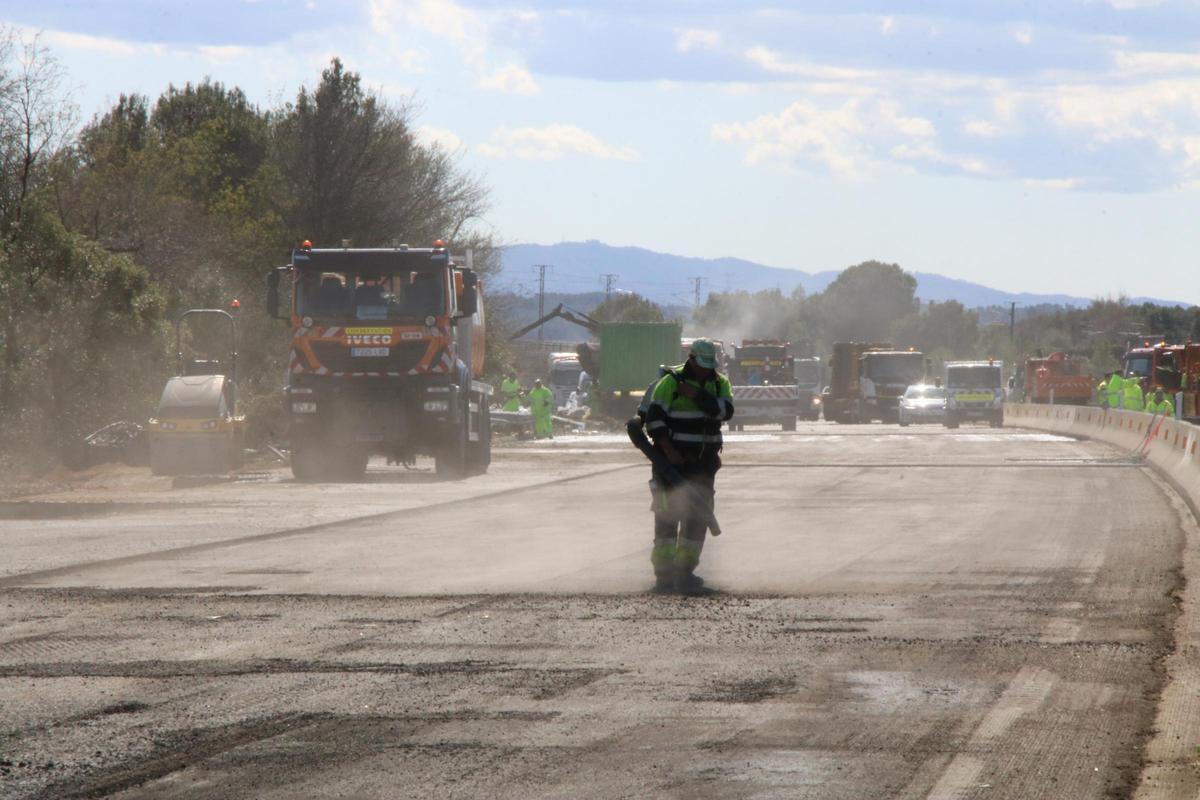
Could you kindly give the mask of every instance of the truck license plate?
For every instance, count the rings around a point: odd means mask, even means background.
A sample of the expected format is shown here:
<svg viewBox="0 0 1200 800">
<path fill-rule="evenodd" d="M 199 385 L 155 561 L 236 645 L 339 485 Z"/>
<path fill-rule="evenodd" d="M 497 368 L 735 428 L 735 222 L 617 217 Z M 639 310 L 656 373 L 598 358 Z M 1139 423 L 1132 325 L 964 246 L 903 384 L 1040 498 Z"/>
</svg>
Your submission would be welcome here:
<svg viewBox="0 0 1200 800">
<path fill-rule="evenodd" d="M 387 357 L 391 350 L 387 347 L 353 347 L 351 350 L 351 357 Z"/>
</svg>

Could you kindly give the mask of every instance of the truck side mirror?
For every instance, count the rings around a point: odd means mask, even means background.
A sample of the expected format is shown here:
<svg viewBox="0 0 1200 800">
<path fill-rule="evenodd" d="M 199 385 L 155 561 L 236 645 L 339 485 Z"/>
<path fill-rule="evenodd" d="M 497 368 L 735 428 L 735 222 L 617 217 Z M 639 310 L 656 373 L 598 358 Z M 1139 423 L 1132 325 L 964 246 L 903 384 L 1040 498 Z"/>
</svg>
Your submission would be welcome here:
<svg viewBox="0 0 1200 800">
<path fill-rule="evenodd" d="M 273 269 L 266 276 L 267 289 L 266 300 L 266 309 L 269 316 L 276 319 L 283 319 L 287 318 L 280 315 L 280 298 L 279 289 L 281 273 L 287 271 L 283 269 Z"/>
<path fill-rule="evenodd" d="M 475 286 L 466 286 L 463 291 L 460 303 L 460 313 L 464 316 L 472 316 L 478 311 L 478 294 Z"/>
<path fill-rule="evenodd" d="M 473 271 L 467 270 L 462 273 L 463 283 L 463 288 L 459 304 L 460 306 L 459 311 L 462 316 L 473 316 L 478 310 L 478 277 Z"/>
</svg>

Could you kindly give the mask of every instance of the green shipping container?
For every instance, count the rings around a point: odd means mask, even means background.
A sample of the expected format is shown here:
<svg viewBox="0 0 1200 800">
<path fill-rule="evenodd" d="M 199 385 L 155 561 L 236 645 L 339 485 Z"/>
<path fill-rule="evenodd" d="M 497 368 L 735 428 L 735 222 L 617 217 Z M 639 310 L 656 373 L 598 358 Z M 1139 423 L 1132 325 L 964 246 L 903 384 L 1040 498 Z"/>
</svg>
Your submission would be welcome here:
<svg viewBox="0 0 1200 800">
<path fill-rule="evenodd" d="M 682 329 L 680 323 L 603 323 L 600 330 L 600 383 L 605 395 L 610 397 L 617 391 L 623 396 L 633 393 L 640 399 L 649 383 L 657 377 L 660 365 L 675 366 L 680 362 L 681 337 Z"/>
</svg>

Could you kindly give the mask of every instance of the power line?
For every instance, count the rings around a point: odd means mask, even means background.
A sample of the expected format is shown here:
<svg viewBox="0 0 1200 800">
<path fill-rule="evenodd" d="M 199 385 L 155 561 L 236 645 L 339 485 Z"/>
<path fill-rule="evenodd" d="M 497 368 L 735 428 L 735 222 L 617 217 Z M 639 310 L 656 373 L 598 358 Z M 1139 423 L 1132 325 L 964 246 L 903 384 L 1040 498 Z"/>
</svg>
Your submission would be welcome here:
<svg viewBox="0 0 1200 800">
<path fill-rule="evenodd" d="M 701 288 L 702 282 L 706 279 L 701 276 L 692 276 L 687 279 L 693 284 L 694 302 L 694 307 L 699 307 L 700 303 Z"/>
<path fill-rule="evenodd" d="M 610 273 L 605 273 L 600 275 L 600 278 L 603 279 L 605 286 L 605 292 L 606 298 L 610 297 L 616 280 L 620 277 L 619 275 Z"/>
</svg>

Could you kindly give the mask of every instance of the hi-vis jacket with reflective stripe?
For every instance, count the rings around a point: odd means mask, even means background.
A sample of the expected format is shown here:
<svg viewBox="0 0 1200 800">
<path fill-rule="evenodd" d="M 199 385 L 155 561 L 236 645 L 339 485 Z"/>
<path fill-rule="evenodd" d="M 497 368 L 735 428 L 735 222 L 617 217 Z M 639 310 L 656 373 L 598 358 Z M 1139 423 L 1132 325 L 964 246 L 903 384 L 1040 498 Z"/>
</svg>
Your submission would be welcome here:
<svg viewBox="0 0 1200 800">
<path fill-rule="evenodd" d="M 673 443 L 688 446 L 720 445 L 722 441 L 721 426 L 723 421 L 730 419 L 734 413 L 731 385 L 727 377 L 716 372 L 714 379 L 703 382 L 692 378 L 684 378 L 684 365 L 670 370 L 655 386 L 646 420 L 646 432 L 654 439 L 667 435 Z M 680 378 L 690 385 L 707 393 L 715 402 L 707 409 L 678 391 Z"/>
</svg>

